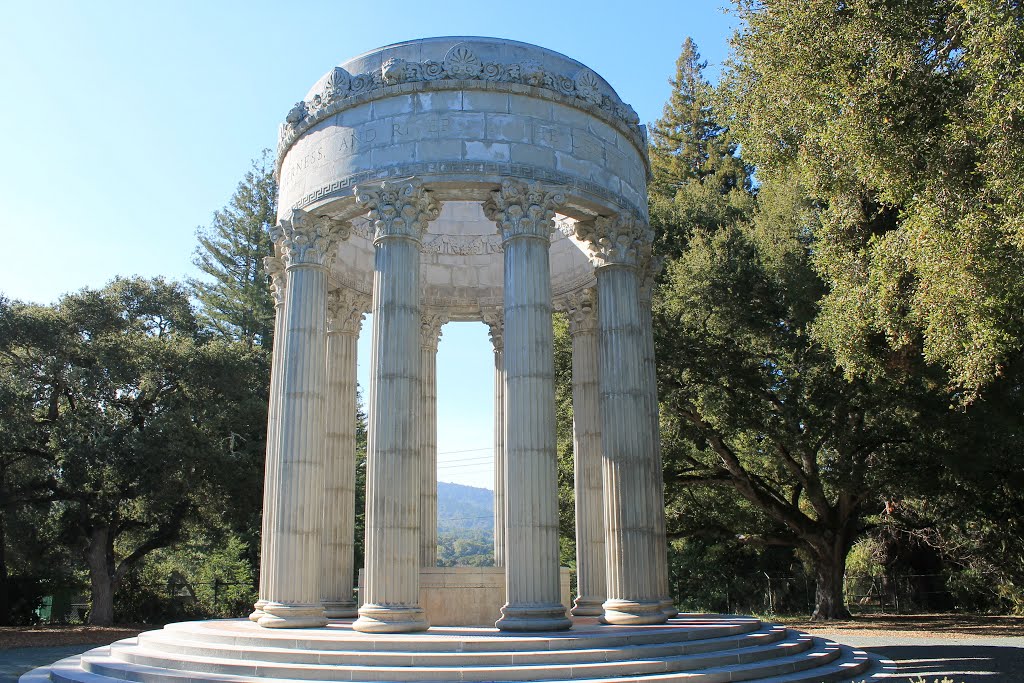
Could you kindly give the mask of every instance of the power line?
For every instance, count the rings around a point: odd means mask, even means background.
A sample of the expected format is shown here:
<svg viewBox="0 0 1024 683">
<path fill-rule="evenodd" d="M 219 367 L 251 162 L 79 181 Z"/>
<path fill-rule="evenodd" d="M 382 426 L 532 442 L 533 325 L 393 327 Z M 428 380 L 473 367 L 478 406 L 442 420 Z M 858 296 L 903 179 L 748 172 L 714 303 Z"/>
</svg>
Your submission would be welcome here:
<svg viewBox="0 0 1024 683">
<path fill-rule="evenodd" d="M 489 447 L 469 449 L 448 451 L 444 452 L 439 452 L 438 455 L 452 454 L 492 450 L 494 448 L 489 446 Z"/>
</svg>

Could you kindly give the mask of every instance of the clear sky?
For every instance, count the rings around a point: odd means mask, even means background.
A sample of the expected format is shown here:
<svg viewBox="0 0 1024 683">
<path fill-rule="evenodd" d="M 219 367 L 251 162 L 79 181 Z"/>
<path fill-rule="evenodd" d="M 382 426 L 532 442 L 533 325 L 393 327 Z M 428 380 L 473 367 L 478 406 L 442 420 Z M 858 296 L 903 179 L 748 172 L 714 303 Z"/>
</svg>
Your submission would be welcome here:
<svg viewBox="0 0 1024 683">
<path fill-rule="evenodd" d="M 0 295 L 48 304 L 67 291 L 101 286 L 119 274 L 183 278 L 197 274 L 191 263 L 196 227 L 207 224 L 213 211 L 223 206 L 259 151 L 276 146 L 277 127 L 291 107 L 324 72 L 353 55 L 397 41 L 439 35 L 499 36 L 541 45 L 581 61 L 606 78 L 647 123 L 659 117 L 682 41 L 692 35 L 709 64 L 708 77 L 716 79 L 736 17 L 724 13 L 718 0 L 660 0 L 656 2 L 535 1 L 469 3 L 391 2 L 89 1 L 52 0 L 48 2 L 9 2 L 0 7 L 0 232 L 10 251 L 0 274 Z M 491 347 L 482 323 L 445 326 L 438 360 L 440 480 L 490 487 L 493 388 Z M 367 359 L 367 336 L 365 325 L 360 357 Z M 360 383 L 367 387 L 367 367 L 361 362 Z"/>
</svg>

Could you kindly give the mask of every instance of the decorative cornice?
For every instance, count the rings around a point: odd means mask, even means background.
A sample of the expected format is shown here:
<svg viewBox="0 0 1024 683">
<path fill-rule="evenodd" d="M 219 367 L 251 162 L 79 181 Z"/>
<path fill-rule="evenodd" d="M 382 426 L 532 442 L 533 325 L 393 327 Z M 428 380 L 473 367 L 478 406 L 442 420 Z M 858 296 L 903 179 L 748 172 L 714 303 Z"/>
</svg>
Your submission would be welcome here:
<svg viewBox="0 0 1024 683">
<path fill-rule="evenodd" d="M 540 182 L 527 183 L 522 181 L 504 180 L 500 190 L 491 193 L 491 198 L 483 204 L 483 210 L 488 219 L 495 222 L 503 241 L 525 236 L 549 239 L 555 227 L 554 222 L 555 209 L 565 203 L 565 195 L 562 190 L 544 186 Z"/>
<path fill-rule="evenodd" d="M 589 257 L 596 268 L 612 265 L 622 265 L 637 268 L 650 253 L 650 246 L 653 240 L 653 231 L 643 222 L 629 215 L 611 217 L 600 216 L 591 221 L 575 223 L 576 239 L 586 244 Z"/>
<path fill-rule="evenodd" d="M 503 351 L 504 318 L 504 312 L 503 308 L 483 309 L 482 314 L 483 322 L 488 326 L 490 339 L 495 352 L 499 352 Z"/>
<path fill-rule="evenodd" d="M 289 218 L 280 220 L 278 224 L 270 228 L 270 236 L 276 246 L 277 252 L 286 268 L 302 265 L 309 265 L 330 268 L 336 255 L 338 242 L 348 238 L 351 232 L 351 224 L 347 221 L 336 220 L 325 216 L 313 216 L 299 209 L 293 209 Z"/>
<path fill-rule="evenodd" d="M 279 132 L 278 167 L 287 151 L 298 137 L 321 121 L 347 107 L 376 96 L 382 97 L 399 92 L 407 92 L 410 85 L 431 85 L 437 88 L 469 88 L 492 89 L 505 85 L 546 91 L 580 108 L 597 113 L 623 127 L 641 150 L 646 150 L 646 131 L 634 109 L 623 101 L 589 68 L 583 67 L 572 76 L 548 70 L 534 59 L 514 63 L 482 62 L 467 44 L 461 43 L 451 48 L 441 62 L 430 60 L 419 62 L 393 58 L 386 61 L 379 69 L 352 75 L 339 65 L 330 72 L 317 93 L 308 99 L 296 103 L 287 114 Z"/>
<path fill-rule="evenodd" d="M 429 192 L 424 189 L 419 179 L 406 179 L 404 180 L 386 180 L 382 182 L 356 187 L 355 192 L 358 206 L 367 211 L 367 216 L 374 227 L 374 242 L 387 237 L 403 237 L 420 241 L 427 228 L 429 221 L 436 219 L 440 212 L 440 207 Z"/>
<path fill-rule="evenodd" d="M 270 279 L 269 285 L 274 303 L 275 309 L 280 309 L 284 304 L 285 300 L 286 278 L 285 267 L 282 259 L 275 256 L 264 257 L 264 265 L 265 271 Z"/>
<path fill-rule="evenodd" d="M 427 310 L 422 313 L 421 320 L 421 347 L 436 350 L 438 346 L 443 325 L 448 322 L 449 318 L 447 311 L 441 310 Z"/>
<path fill-rule="evenodd" d="M 597 315 L 597 296 L 594 288 L 590 287 L 569 294 L 562 298 L 560 306 L 568 318 L 570 334 L 593 332 L 597 329 L 598 320 Z"/>
<path fill-rule="evenodd" d="M 327 199 L 351 196 L 353 188 L 368 182 L 379 182 L 382 177 L 397 179 L 407 179 L 412 177 L 427 178 L 435 174 L 442 174 L 448 177 L 462 175 L 475 182 L 493 178 L 497 183 L 509 177 L 518 180 L 539 181 L 564 187 L 566 193 L 577 196 L 582 192 L 610 205 L 609 210 L 617 213 L 613 207 L 619 207 L 623 213 L 628 212 L 640 218 L 646 217 L 645 208 L 628 200 L 622 195 L 596 183 L 572 174 L 548 168 L 515 162 L 443 161 L 439 162 L 413 162 L 380 167 L 351 174 L 334 180 L 304 195 L 293 204 L 293 208 L 304 208 Z"/>
<path fill-rule="evenodd" d="M 336 288 L 327 293 L 327 334 L 341 333 L 352 335 L 358 335 L 364 318 L 371 305 L 370 297 L 350 289 L 342 288 Z"/>
</svg>

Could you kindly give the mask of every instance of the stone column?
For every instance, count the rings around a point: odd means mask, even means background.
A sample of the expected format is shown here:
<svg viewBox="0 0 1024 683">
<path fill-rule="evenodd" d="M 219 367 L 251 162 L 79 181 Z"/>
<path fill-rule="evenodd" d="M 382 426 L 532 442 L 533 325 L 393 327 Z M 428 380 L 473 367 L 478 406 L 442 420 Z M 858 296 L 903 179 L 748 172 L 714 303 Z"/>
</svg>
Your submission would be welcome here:
<svg viewBox="0 0 1024 683">
<path fill-rule="evenodd" d="M 643 624 L 662 623 L 668 618 L 662 609 L 657 566 L 659 553 L 656 516 L 651 503 L 652 464 L 654 441 L 643 357 L 644 342 L 638 292 L 639 287 L 638 268 L 640 255 L 651 241 L 649 230 L 632 217 L 599 218 L 594 222 L 576 224 L 577 237 L 588 242 L 597 271 L 599 307 L 600 381 L 600 411 L 602 424 L 603 476 L 605 512 L 607 591 L 602 620 L 614 624 Z"/>
<path fill-rule="evenodd" d="M 504 330 L 504 318 L 502 309 L 483 311 L 483 320 L 488 326 L 494 353 L 494 430 L 493 453 L 494 499 L 494 567 L 505 567 L 505 485 L 506 477 L 505 454 L 505 403 L 504 399 L 505 383 L 503 354 L 504 350 L 503 334 Z"/>
<path fill-rule="evenodd" d="M 286 277 L 284 264 L 279 257 L 265 257 L 264 262 L 265 269 L 270 279 L 270 285 L 275 308 L 275 334 L 272 353 L 270 390 L 269 395 L 267 438 L 267 454 L 265 459 L 264 506 L 261 533 L 261 552 L 258 599 L 254 610 L 249 616 L 250 620 L 257 621 L 264 615 L 263 607 L 266 603 L 266 585 L 269 572 L 268 553 L 270 531 L 268 527 L 268 520 L 274 516 L 271 507 L 276 497 L 273 488 L 276 482 L 272 467 L 276 467 L 278 456 L 269 451 L 276 448 L 276 433 L 277 429 L 280 386 L 282 372 L 281 359 L 284 335 L 283 318 Z"/>
<path fill-rule="evenodd" d="M 501 630 L 523 631 L 568 629 L 571 624 L 560 601 L 555 416 L 549 251 L 555 207 L 564 202 L 564 196 L 540 185 L 507 180 L 483 207 L 488 218 L 495 221 L 502 236 L 504 255 L 504 335 L 506 484 L 506 602 L 496 626 Z"/>
<path fill-rule="evenodd" d="M 574 616 L 602 616 L 606 590 L 604 520 L 600 410 L 599 405 L 599 349 L 597 327 L 596 294 L 592 288 L 566 298 L 566 310 L 572 342 L 573 443 L 574 465 L 577 573 L 578 596 L 571 611 Z"/>
<path fill-rule="evenodd" d="M 273 480 L 270 490 L 267 551 L 264 614 L 257 620 L 260 626 L 294 628 L 323 626 L 326 620 L 321 602 L 320 575 L 324 458 L 325 331 L 327 276 L 340 239 L 348 238 L 350 224 L 295 211 L 270 231 L 286 269 L 287 281 L 283 319 L 282 374 L 278 397 L 278 421 L 273 445 L 267 449 L 274 462 L 267 465 Z"/>
<path fill-rule="evenodd" d="M 322 601 L 327 619 L 356 617 L 356 606 L 353 594 L 354 562 L 356 415 L 357 342 L 364 315 L 369 307 L 368 297 L 352 290 L 338 288 L 329 292 L 327 299 L 327 352 L 326 365 L 327 379 L 323 524 L 323 547 L 321 563 L 321 579 Z"/>
<path fill-rule="evenodd" d="M 422 394 L 419 428 L 422 449 L 420 483 L 420 566 L 425 567 L 435 567 L 437 563 L 437 409 L 436 358 L 442 326 L 448 321 L 447 313 L 442 311 L 426 311 L 421 318 L 421 340 Z"/>
<path fill-rule="evenodd" d="M 428 222 L 438 216 L 439 207 L 416 180 L 387 181 L 357 188 L 357 203 L 366 210 L 374 228 L 375 264 L 373 298 L 373 328 L 369 408 L 367 476 L 365 601 L 352 628 L 366 632 L 409 632 L 429 628 L 419 601 L 419 549 L 421 450 L 417 418 L 421 404 L 420 281 L 420 242 Z"/>
<path fill-rule="evenodd" d="M 651 305 L 654 280 L 661 268 L 661 259 L 649 256 L 645 260 L 639 295 L 641 318 L 641 327 L 643 334 L 643 361 L 646 380 L 645 385 L 654 441 L 652 464 L 652 490 L 657 494 L 653 498 L 658 550 L 657 561 L 658 580 L 662 609 L 671 618 L 679 614 L 673 603 L 669 583 L 667 550 L 668 550 L 665 510 L 664 481 L 661 454 L 659 406 Z"/>
</svg>

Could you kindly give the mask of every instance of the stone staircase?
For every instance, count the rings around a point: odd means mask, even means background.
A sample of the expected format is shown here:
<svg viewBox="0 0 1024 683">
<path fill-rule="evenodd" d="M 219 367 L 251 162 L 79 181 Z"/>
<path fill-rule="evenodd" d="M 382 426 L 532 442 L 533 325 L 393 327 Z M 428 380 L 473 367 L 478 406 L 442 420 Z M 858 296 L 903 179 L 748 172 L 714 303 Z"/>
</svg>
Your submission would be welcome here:
<svg viewBox="0 0 1024 683">
<path fill-rule="evenodd" d="M 752 618 L 715 615 L 682 615 L 665 625 L 635 627 L 602 625 L 591 619 L 576 619 L 570 632 L 509 635 L 490 628 L 435 627 L 421 634 L 365 634 L 352 631 L 349 621 L 337 621 L 322 629 L 292 630 L 265 630 L 244 619 L 179 623 L 96 649 L 24 675 L 19 683 L 108 683 L 130 681 L 150 683 L 309 681 L 576 681 L 580 683 L 637 681 L 652 682 L 685 681 L 689 682 L 758 681 L 765 683 L 823 683 L 827 681 L 872 681 L 886 676 L 880 662 L 857 650 Z"/>
</svg>

